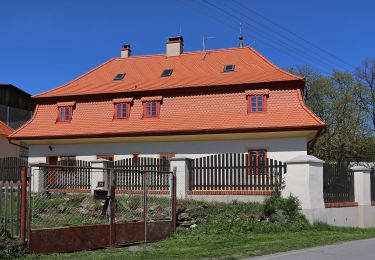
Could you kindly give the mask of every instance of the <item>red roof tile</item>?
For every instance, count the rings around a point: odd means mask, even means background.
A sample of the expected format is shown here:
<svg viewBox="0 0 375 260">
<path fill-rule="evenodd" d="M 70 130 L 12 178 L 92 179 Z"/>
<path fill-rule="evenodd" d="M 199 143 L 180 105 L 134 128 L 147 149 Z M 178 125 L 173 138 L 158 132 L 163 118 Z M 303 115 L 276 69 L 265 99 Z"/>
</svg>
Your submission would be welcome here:
<svg viewBox="0 0 375 260">
<path fill-rule="evenodd" d="M 235 132 L 262 131 L 269 129 L 318 129 L 325 124 L 307 109 L 302 102 L 300 90 L 295 89 L 271 90 L 267 103 L 267 112 L 261 113 L 247 113 L 247 101 L 245 91 L 234 93 L 188 95 L 168 97 L 163 98 L 159 118 L 142 118 L 142 99 L 134 99 L 129 119 L 125 120 L 114 120 L 114 106 L 112 100 L 104 101 L 93 101 L 77 102 L 71 123 L 56 123 L 57 113 L 56 104 L 43 104 L 38 106 L 33 120 L 11 136 L 16 139 L 55 138 L 109 136 L 157 135 L 161 134 L 176 133 Z"/>
<path fill-rule="evenodd" d="M 312 113 L 303 103 L 300 87 L 303 83 L 303 79 L 293 75 L 275 66 L 250 47 L 201 52 L 188 52 L 176 57 L 168 57 L 161 55 L 120 58 L 113 59 L 73 81 L 55 89 L 35 96 L 36 98 L 55 97 L 55 102 L 40 100 L 32 120 L 10 136 L 15 139 L 64 138 L 118 136 L 185 134 L 290 130 L 305 129 L 320 129 L 325 123 Z M 66 124 L 57 122 L 57 101 L 66 96 L 79 96 L 97 94 L 99 98 L 76 99 L 72 120 Z M 266 112 L 258 113 L 247 113 L 247 97 L 250 94 L 268 95 Z M 130 116 L 125 120 L 114 120 L 114 101 L 133 98 Z M 159 118 L 143 118 L 143 110 L 142 101 L 162 98 Z M 161 96 L 157 90 L 175 89 L 189 87 L 204 87 L 214 86 L 205 92 L 191 91 L 170 91 Z M 223 66 L 235 63 L 235 72 L 223 73 Z M 161 72 L 168 68 L 174 68 L 171 77 L 160 77 Z M 153 90 L 151 95 L 132 95 L 133 92 Z M 114 76 L 120 73 L 126 73 L 124 80 L 113 81 Z M 273 82 L 284 82 L 284 87 L 268 84 Z M 263 83 L 261 89 L 251 83 Z M 74 101 L 74 97 L 65 97 L 65 101 Z M 230 87 L 237 84 L 242 86 L 236 89 Z M 105 98 L 105 93 L 112 94 Z M 299 84 L 290 84 L 295 81 Z"/>
<path fill-rule="evenodd" d="M 14 130 L 1 121 L 0 122 L 0 135 L 7 136 L 14 132 Z"/>
<path fill-rule="evenodd" d="M 183 53 L 179 56 L 171 57 L 164 55 L 137 56 L 124 58 L 114 58 L 76 79 L 66 84 L 52 90 L 34 96 L 35 98 L 48 97 L 80 95 L 142 91 L 190 87 L 212 86 L 242 84 L 288 81 L 303 81 L 303 78 L 298 77 L 287 72 L 277 67 L 262 56 L 251 47 L 234 48 L 215 50 L 189 52 Z M 223 72 L 224 65 L 235 64 L 235 72 Z M 164 69 L 173 69 L 173 74 L 169 77 L 159 77 Z M 112 80 L 116 75 L 121 73 L 126 73 L 124 80 Z"/>
</svg>

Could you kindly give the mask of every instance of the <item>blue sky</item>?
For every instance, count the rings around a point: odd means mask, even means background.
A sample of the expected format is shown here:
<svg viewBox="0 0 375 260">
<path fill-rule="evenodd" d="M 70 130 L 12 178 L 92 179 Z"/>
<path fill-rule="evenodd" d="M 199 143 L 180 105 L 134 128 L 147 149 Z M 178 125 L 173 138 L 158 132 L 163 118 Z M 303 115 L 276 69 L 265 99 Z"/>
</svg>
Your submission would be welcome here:
<svg viewBox="0 0 375 260">
<path fill-rule="evenodd" d="M 30 93 L 35 94 L 56 87 L 73 79 L 113 57 L 119 56 L 121 44 L 129 43 L 132 45 L 133 55 L 155 54 L 164 52 L 166 37 L 183 33 L 186 51 L 202 49 L 202 35 L 214 37 L 206 41 L 207 49 L 234 47 L 238 46 L 239 21 L 243 22 L 245 44 L 253 46 L 277 65 L 285 67 L 295 64 L 311 64 L 326 74 L 333 70 L 349 70 L 357 66 L 367 57 L 375 57 L 375 20 L 373 16 L 375 1 L 367 0 L 347 1 L 331 0 L 300 1 L 294 0 L 208 0 L 196 1 L 190 0 L 130 1 L 66 0 L 62 1 L 44 0 L 1 0 L 0 5 L 0 83 L 11 83 Z"/>
</svg>

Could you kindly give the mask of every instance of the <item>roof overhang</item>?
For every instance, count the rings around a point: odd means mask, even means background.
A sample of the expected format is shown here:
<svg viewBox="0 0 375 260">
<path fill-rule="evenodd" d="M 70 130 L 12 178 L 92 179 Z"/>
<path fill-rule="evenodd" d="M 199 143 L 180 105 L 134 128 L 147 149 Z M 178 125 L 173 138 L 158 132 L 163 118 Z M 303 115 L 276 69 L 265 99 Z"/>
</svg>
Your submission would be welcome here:
<svg viewBox="0 0 375 260">
<path fill-rule="evenodd" d="M 241 131 L 239 129 L 222 131 L 215 130 L 197 131 L 184 131 L 146 132 L 142 132 L 122 134 L 107 133 L 91 135 L 49 136 L 45 136 L 16 138 L 16 140 L 21 140 L 28 144 L 56 144 L 79 143 L 91 143 L 124 142 L 149 142 L 172 141 L 191 141 L 210 140 L 259 139 L 278 138 L 301 137 L 305 137 L 309 141 L 313 140 L 317 135 L 320 128 L 315 126 L 301 128 L 295 127 L 291 128 L 267 129 L 264 128 L 250 131 L 245 129 Z"/>
</svg>

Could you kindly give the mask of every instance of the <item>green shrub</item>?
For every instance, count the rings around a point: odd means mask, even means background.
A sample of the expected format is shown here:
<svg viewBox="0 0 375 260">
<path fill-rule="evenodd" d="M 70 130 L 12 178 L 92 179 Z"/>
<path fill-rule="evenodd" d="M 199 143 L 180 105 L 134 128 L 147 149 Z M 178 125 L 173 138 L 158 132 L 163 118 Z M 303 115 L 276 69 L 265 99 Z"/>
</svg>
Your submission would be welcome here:
<svg viewBox="0 0 375 260">
<path fill-rule="evenodd" d="M 299 199 L 291 195 L 287 198 L 283 198 L 279 196 L 275 195 L 269 198 L 264 202 L 263 211 L 264 216 L 268 218 L 272 222 L 276 222 L 282 224 L 293 222 L 297 220 L 301 221 L 302 215 L 299 211 L 300 209 L 300 204 Z"/>
<path fill-rule="evenodd" d="M 0 259 L 18 259 L 22 257 L 25 253 L 25 249 L 22 245 L 18 243 L 18 241 L 12 238 L 9 232 L 2 228 L 0 231 Z"/>
</svg>

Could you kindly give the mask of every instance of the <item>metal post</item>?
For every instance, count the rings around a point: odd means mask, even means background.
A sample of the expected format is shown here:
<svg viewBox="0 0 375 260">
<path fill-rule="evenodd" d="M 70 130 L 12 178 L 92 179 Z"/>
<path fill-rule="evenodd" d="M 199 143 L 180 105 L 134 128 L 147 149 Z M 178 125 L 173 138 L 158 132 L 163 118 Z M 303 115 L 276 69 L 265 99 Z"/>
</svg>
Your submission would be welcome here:
<svg viewBox="0 0 375 260">
<path fill-rule="evenodd" d="M 144 241 L 147 242 L 147 212 L 148 208 L 147 203 L 147 186 L 148 182 L 147 180 L 148 176 L 146 172 L 144 172 L 143 175 L 143 182 L 144 198 L 143 196 L 144 211 L 143 215 L 144 221 Z"/>
<path fill-rule="evenodd" d="M 20 225 L 20 238 L 22 243 L 26 242 L 25 241 L 26 227 L 26 213 L 27 207 L 26 203 L 27 189 L 27 169 L 26 167 L 22 167 L 21 170 L 21 201 L 20 218 L 21 216 Z"/>
<path fill-rule="evenodd" d="M 109 203 L 109 214 L 110 214 L 109 218 L 110 226 L 109 225 L 110 233 L 110 240 L 109 242 L 111 247 L 113 245 L 115 238 L 115 229 L 114 225 L 115 221 L 114 222 L 115 216 L 115 197 L 116 181 L 116 177 L 112 168 L 109 170 L 109 182 L 110 186 L 109 193 L 110 191 L 109 198 L 110 198 Z"/>
<path fill-rule="evenodd" d="M 174 167 L 173 170 L 172 180 L 174 180 L 171 182 L 172 188 L 171 186 L 173 203 L 172 208 L 172 214 L 173 230 L 176 231 L 176 218 L 177 216 L 176 211 L 177 206 L 176 189 L 176 177 L 177 167 Z"/>
</svg>

